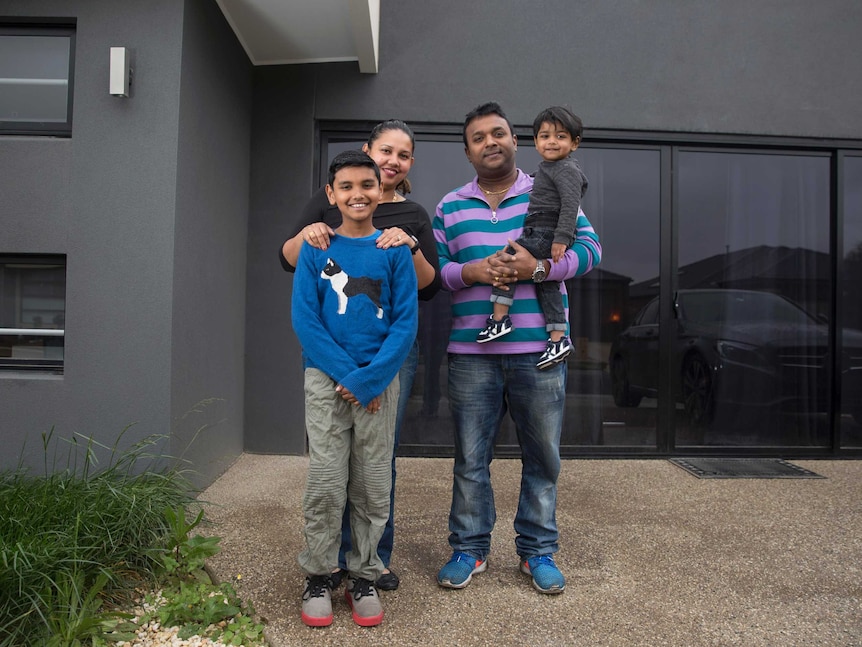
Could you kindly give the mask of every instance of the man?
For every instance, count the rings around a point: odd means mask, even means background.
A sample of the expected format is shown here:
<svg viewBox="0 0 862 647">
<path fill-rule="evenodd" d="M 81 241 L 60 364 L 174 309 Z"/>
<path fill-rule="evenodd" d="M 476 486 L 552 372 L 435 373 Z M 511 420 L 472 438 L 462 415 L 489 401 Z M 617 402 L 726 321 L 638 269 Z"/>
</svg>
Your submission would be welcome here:
<svg viewBox="0 0 862 647">
<path fill-rule="evenodd" d="M 533 180 L 514 165 L 517 142 L 511 124 L 497 103 L 486 103 L 467 114 L 463 128 L 466 156 L 478 174 L 471 182 L 447 194 L 437 207 L 433 226 L 440 259 L 442 286 L 452 293 L 452 327 L 449 344 L 449 402 L 455 425 L 455 457 L 452 501 L 449 519 L 451 559 L 438 573 L 439 585 L 460 590 L 469 584 L 473 575 L 485 571 L 496 515 L 489 471 L 495 440 L 505 413 L 509 411 L 516 427 L 523 463 L 519 504 L 514 523 L 520 570 L 531 577 L 533 586 L 544 594 L 562 593 L 566 581 L 552 558 L 559 548 L 556 520 L 556 484 L 560 469 L 559 444 L 565 404 L 566 366 L 564 361 L 542 371 L 535 367 L 546 346 L 545 320 L 536 302 L 535 284 L 547 279 L 562 281 L 588 272 L 601 261 L 601 247 L 593 228 L 582 212 L 578 214 L 576 240 L 559 263 L 535 258 L 514 240 L 521 234 Z M 521 280 L 510 311 L 515 330 L 501 339 L 480 344 L 475 341 L 489 314 L 491 286 L 503 286 Z M 507 245 L 514 247 L 515 255 L 503 252 Z"/>
</svg>

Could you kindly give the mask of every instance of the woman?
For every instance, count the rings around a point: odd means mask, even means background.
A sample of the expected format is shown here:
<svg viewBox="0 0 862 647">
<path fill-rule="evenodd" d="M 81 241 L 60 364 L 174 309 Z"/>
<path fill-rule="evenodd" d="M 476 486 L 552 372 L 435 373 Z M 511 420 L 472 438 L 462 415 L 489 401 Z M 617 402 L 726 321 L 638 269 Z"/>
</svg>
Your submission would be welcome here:
<svg viewBox="0 0 862 647">
<path fill-rule="evenodd" d="M 389 120 L 376 125 L 362 148 L 380 167 L 383 191 L 380 203 L 373 217 L 374 226 L 382 232 L 377 242 L 378 247 L 385 248 L 407 244 L 413 254 L 413 262 L 417 277 L 419 300 L 430 300 L 441 287 L 437 253 L 429 216 L 422 206 L 403 196 L 411 191 L 407 176 L 414 162 L 414 136 L 409 127 L 401 120 Z M 324 188 L 320 188 L 303 209 L 294 235 L 283 244 L 280 259 L 285 270 L 293 272 L 303 241 L 323 250 L 327 248 L 341 217 L 337 209 L 329 204 Z M 383 590 L 395 590 L 399 584 L 399 577 L 389 569 L 394 537 L 393 514 L 396 472 L 395 459 L 402 424 L 415 375 L 418 357 L 418 345 L 414 343 L 413 349 L 399 372 L 400 391 L 392 463 L 392 485 L 389 520 L 378 547 L 378 554 L 386 567 L 383 574 L 374 585 Z M 345 553 L 351 549 L 349 513 L 346 509 L 342 522 L 342 542 L 339 554 L 339 569 L 332 574 L 332 589 L 339 585 L 345 573 Z"/>
</svg>

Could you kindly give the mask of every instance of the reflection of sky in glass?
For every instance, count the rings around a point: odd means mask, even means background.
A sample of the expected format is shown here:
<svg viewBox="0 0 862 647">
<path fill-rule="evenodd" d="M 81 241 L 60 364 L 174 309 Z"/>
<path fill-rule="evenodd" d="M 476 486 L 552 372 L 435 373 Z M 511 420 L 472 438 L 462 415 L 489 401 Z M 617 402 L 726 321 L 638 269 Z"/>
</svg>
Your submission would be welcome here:
<svg viewBox="0 0 862 647">
<path fill-rule="evenodd" d="M 17 36 L 1 35 L 0 40 L 0 78 L 65 80 L 68 76 L 69 68 L 70 41 L 69 37 L 45 36 Z"/>
<path fill-rule="evenodd" d="M 845 255 L 855 250 L 862 254 L 862 157 L 846 157 L 845 162 L 844 203 L 845 208 L 844 237 L 844 249 Z"/>
<path fill-rule="evenodd" d="M 602 270 L 626 276 L 637 282 L 659 275 L 660 179 L 660 154 L 658 150 L 621 149 L 615 148 L 578 148 L 576 155 L 589 181 L 589 186 L 582 203 L 583 209 L 598 233 L 603 247 Z"/>
<path fill-rule="evenodd" d="M 67 114 L 70 49 L 71 38 L 64 36 L 5 36 L 0 36 L 0 120 L 23 122 L 44 122 L 61 123 L 67 121 Z"/>
<path fill-rule="evenodd" d="M 778 155 L 731 153 L 683 152 L 679 156 L 679 265 L 683 266 L 710 257 L 762 245 L 777 247 L 802 248 L 828 253 L 829 247 L 829 158 L 824 156 Z"/>
<path fill-rule="evenodd" d="M 598 233 L 604 249 L 602 269 L 629 277 L 636 281 L 659 275 L 659 152 L 654 150 L 611 149 L 581 147 L 575 154 L 590 183 L 582 204 L 583 209 Z M 432 218 L 437 204 L 447 192 L 472 180 L 476 173 L 466 158 L 463 143 L 459 141 L 417 141 L 415 163 L 409 175 L 413 189 L 410 198 L 424 206 Z M 523 138 L 518 142 L 517 165 L 527 173 L 534 173 L 541 159 L 529 139 L 527 144 Z M 361 146 L 361 142 L 343 143 L 329 144 L 329 158 L 344 150 Z"/>
</svg>

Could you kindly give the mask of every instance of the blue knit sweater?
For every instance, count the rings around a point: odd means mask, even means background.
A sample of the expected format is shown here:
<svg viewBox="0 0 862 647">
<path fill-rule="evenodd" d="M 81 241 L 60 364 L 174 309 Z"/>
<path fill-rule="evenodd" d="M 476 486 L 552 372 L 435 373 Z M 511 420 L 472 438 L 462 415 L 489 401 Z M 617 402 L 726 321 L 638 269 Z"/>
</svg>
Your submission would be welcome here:
<svg viewBox="0 0 862 647">
<path fill-rule="evenodd" d="M 298 259 L 293 286 L 292 305 L 292 324 L 302 346 L 305 366 L 319 369 L 352 392 L 364 407 L 382 393 L 396 376 L 416 337 L 418 317 L 417 282 L 409 247 L 399 246 L 383 250 L 375 246 L 381 232 L 376 230 L 373 235 L 361 238 L 333 237 L 329 248 L 321 251 L 304 242 Z"/>
</svg>

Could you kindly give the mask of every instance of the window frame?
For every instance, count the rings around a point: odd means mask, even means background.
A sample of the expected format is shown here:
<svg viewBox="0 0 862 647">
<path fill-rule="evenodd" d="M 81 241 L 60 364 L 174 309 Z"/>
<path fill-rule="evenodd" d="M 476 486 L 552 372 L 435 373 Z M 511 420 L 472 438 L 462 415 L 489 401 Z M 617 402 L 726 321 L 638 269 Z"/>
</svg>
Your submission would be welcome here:
<svg viewBox="0 0 862 647">
<path fill-rule="evenodd" d="M 63 137 L 71 137 L 73 121 L 73 105 L 76 38 L 76 18 L 11 18 L 0 18 L 0 36 L 35 36 L 68 38 L 70 47 L 66 104 L 66 122 L 52 122 L 0 120 L 0 135 L 33 135 Z"/>
<path fill-rule="evenodd" d="M 666 354 L 671 345 L 673 317 L 672 305 L 679 263 L 677 236 L 679 224 L 678 182 L 673 181 L 679 170 L 679 157 L 682 152 L 739 153 L 821 156 L 831 159 L 834 167 L 831 172 L 830 244 L 833 309 L 840 310 L 841 304 L 835 293 L 841 275 L 841 240 L 844 215 L 843 201 L 838 195 L 843 184 L 843 161 L 845 157 L 862 157 L 862 139 L 849 139 L 764 135 L 589 129 L 586 134 L 590 147 L 654 148 L 661 152 L 661 171 L 660 266 L 658 292 L 661 300 L 660 317 L 660 344 Z M 834 400 L 830 415 L 834 423 L 827 444 L 807 446 L 730 446 L 726 448 L 693 445 L 679 445 L 680 431 L 673 423 L 675 404 L 669 396 L 673 387 L 668 359 L 663 362 L 659 383 L 660 397 L 655 446 L 560 446 L 565 456 L 666 456 L 705 453 L 759 455 L 773 455 L 776 451 L 809 457 L 839 457 L 862 456 L 862 449 L 842 442 L 838 429 L 839 395 L 838 362 L 833 360 L 836 371 L 832 392 Z M 312 184 L 312 190 L 320 185 L 313 180 L 325 181 L 326 164 L 325 153 L 330 143 L 347 140 L 362 142 L 377 121 L 318 120 L 316 124 Z M 461 142 L 461 123 L 433 123 L 408 121 L 418 143 L 426 141 Z M 452 448 L 434 445 L 411 445 L 407 447 L 401 446 L 410 455 L 445 455 Z M 839 346 L 835 328 L 838 318 L 833 311 L 830 315 L 832 357 Z M 514 124 L 514 132 L 522 142 L 530 142 L 532 135 L 530 127 Z M 464 169 L 464 182 L 471 177 L 469 169 Z M 502 455 L 507 455 L 507 447 L 498 447 Z"/>
<path fill-rule="evenodd" d="M 65 322 L 63 328 L 19 328 L 5 327 L 0 322 L 0 336 L 30 336 L 57 337 L 61 338 L 63 352 L 60 358 L 24 358 L 0 357 L 0 375 L 12 372 L 34 372 L 60 374 L 64 373 L 65 361 Z M 5 265 L 11 264 L 30 265 L 36 267 L 40 265 L 62 265 L 64 277 L 63 286 L 63 304 L 64 320 L 67 303 L 67 287 L 68 263 L 66 254 L 47 254 L 12 253 L 8 254 L 0 254 L 0 264 Z M 20 307 L 20 302 L 15 304 Z"/>
</svg>

